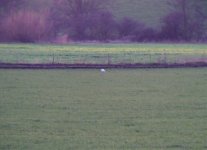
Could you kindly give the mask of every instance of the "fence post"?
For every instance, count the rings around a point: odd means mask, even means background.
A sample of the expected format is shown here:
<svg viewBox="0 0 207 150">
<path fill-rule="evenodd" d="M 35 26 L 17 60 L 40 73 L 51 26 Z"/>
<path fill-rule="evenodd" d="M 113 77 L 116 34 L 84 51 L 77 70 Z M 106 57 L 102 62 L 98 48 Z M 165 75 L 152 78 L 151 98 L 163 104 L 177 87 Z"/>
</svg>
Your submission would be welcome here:
<svg viewBox="0 0 207 150">
<path fill-rule="evenodd" d="M 109 52 L 107 57 L 108 59 L 108 65 L 110 65 L 111 64 L 110 59 L 110 57 Z"/>
<path fill-rule="evenodd" d="M 55 56 L 53 52 L 53 57 L 52 64 L 56 63 L 55 62 Z"/>
<path fill-rule="evenodd" d="M 164 54 L 163 63 L 166 64 L 166 55 L 164 51 Z"/>
<path fill-rule="evenodd" d="M 167 64 L 167 54 L 165 49 L 164 48 L 163 58 L 164 56 L 163 61 L 164 62 L 162 63 Z"/>
</svg>

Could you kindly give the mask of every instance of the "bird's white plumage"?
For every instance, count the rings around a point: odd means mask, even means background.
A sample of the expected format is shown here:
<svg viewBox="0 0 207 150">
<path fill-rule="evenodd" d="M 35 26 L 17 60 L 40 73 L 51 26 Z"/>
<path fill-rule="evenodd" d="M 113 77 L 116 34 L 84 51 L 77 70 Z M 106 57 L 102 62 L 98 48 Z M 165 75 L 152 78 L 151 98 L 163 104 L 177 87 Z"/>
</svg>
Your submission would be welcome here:
<svg viewBox="0 0 207 150">
<path fill-rule="evenodd" d="M 106 72 L 106 70 L 104 69 L 99 70 L 102 72 Z"/>
</svg>

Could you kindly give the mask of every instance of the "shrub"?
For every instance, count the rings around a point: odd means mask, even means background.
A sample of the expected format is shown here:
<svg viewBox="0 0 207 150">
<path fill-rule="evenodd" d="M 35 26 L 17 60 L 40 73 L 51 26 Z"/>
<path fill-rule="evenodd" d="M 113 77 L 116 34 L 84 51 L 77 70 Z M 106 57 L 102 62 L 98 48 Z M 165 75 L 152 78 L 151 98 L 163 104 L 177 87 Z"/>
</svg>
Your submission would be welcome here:
<svg viewBox="0 0 207 150">
<path fill-rule="evenodd" d="M 134 36 L 135 33 L 137 29 L 138 22 L 130 18 L 126 17 L 124 18 L 123 18 L 119 24 L 119 34 L 121 39 L 128 37 L 130 37 Z"/>
<path fill-rule="evenodd" d="M 163 25 L 161 30 L 161 34 L 160 35 L 163 40 L 174 40 L 172 41 L 182 40 L 184 37 L 184 30 L 185 30 L 183 26 L 183 14 L 179 12 L 174 12 L 167 15 L 167 16 L 163 18 Z"/>
<path fill-rule="evenodd" d="M 57 36 L 60 33 L 68 33 L 69 37 L 75 40 L 103 40 L 107 38 L 112 38 L 111 29 L 109 28 L 114 28 L 114 21 L 113 17 L 110 13 L 106 12 L 103 12 L 103 8 L 105 9 L 104 5 L 108 2 L 104 1 L 98 0 L 55 0 L 51 8 L 51 18 L 53 19 L 56 32 Z"/>
<path fill-rule="evenodd" d="M 34 42 L 44 40 L 49 37 L 49 33 L 51 25 L 47 19 L 47 13 L 42 13 L 42 14 L 32 11 L 20 11 L 16 13 L 12 13 L 6 17 L 2 20 L 2 27 L 1 27 L 3 31 L 2 31 L 4 36 L 4 40 L 8 41 L 17 42 Z"/>
<path fill-rule="evenodd" d="M 154 41 L 158 41 L 159 40 L 157 36 L 157 31 L 155 29 L 148 27 L 147 27 L 142 31 L 142 35 L 140 36 L 140 40 L 143 41 L 148 41 L 149 42 Z"/>
<path fill-rule="evenodd" d="M 179 41 L 197 41 L 204 40 L 206 35 L 205 23 L 206 22 L 198 17 L 193 16 L 193 17 L 187 19 L 187 21 L 186 23 L 184 18 L 185 18 L 183 13 L 179 12 L 173 12 L 164 17 L 163 21 L 163 25 L 161 31 L 160 36 L 162 40 Z"/>
<path fill-rule="evenodd" d="M 135 33 L 135 37 L 134 35 L 133 41 L 140 42 L 149 42 L 156 41 L 158 40 L 156 31 L 155 30 L 155 29 L 148 27 L 143 26 L 140 28 Z"/>
<path fill-rule="evenodd" d="M 116 22 L 111 14 L 107 12 L 99 12 L 95 14 L 93 14 L 81 15 L 75 18 L 71 19 L 71 21 L 69 24 L 69 36 L 76 40 L 98 40 L 102 41 L 105 40 L 109 40 L 115 38 L 117 32 L 116 31 Z"/>
<path fill-rule="evenodd" d="M 207 31 L 205 22 L 202 20 L 202 21 L 198 19 L 196 20 L 194 20 L 189 27 L 189 31 L 191 31 L 189 35 L 190 35 L 191 39 L 191 40 L 196 41 L 206 41 L 206 39 Z"/>
<path fill-rule="evenodd" d="M 96 21 L 94 25 L 95 27 L 95 39 L 103 41 L 108 40 L 112 40 L 116 38 L 117 38 L 118 33 L 117 28 L 117 23 L 114 18 L 112 14 L 108 12 L 101 12 L 97 17 L 97 23 Z"/>
<path fill-rule="evenodd" d="M 123 18 L 119 24 L 119 33 L 121 40 L 135 41 L 138 42 L 146 42 L 155 41 L 156 39 L 156 31 L 152 28 L 146 27 L 145 24 L 139 21 L 134 20 L 130 18 Z"/>
</svg>

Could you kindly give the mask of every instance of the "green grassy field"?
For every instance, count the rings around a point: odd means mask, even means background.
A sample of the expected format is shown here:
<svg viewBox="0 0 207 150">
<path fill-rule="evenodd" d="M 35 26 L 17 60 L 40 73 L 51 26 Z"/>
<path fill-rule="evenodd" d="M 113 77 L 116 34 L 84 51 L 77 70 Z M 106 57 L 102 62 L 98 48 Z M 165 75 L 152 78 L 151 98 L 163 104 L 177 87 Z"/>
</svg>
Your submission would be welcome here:
<svg viewBox="0 0 207 150">
<path fill-rule="evenodd" d="M 141 69 L 137 70 L 108 70 L 104 75 L 97 70 L 0 70 L 0 149 L 5 150 L 15 149 L 16 150 L 40 150 L 55 149 L 66 150 L 70 149 L 83 150 L 130 150 L 134 149 L 150 150 L 155 149 L 164 150 L 169 149 L 177 150 L 181 149 L 196 150 L 207 149 L 206 138 L 207 140 L 207 103 L 206 99 L 207 95 L 207 69 L 160 69 L 144 70 Z"/>
<path fill-rule="evenodd" d="M 56 63 L 96 63 L 100 63 L 104 64 L 109 62 L 113 64 L 120 63 L 163 63 L 182 63 L 194 61 L 207 61 L 207 44 L 102 44 L 81 44 L 59 45 L 49 45 L 27 44 L 0 44 L 0 62 L 11 63 L 52 63 L 53 61 Z"/>
</svg>

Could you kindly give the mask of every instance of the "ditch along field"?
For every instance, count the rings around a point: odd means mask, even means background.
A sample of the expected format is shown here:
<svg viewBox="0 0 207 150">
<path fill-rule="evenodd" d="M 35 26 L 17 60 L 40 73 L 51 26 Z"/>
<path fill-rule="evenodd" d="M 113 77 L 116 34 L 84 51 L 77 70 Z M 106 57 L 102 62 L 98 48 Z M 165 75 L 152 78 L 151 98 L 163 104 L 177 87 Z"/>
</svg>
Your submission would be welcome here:
<svg viewBox="0 0 207 150">
<path fill-rule="evenodd" d="M 118 70 L 120 69 L 107 70 L 106 73 L 102 73 L 98 70 L 40 70 L 8 70 L 0 69 L 0 149 L 5 150 L 15 149 L 16 150 L 48 150 L 55 149 L 66 150 L 70 149 L 81 150 L 135 150 L 139 149 L 146 150 L 165 150 L 169 149 L 177 150 L 181 149 L 196 150 L 202 150 L 207 149 L 207 90 L 207 68 L 187 68 L 183 69 L 138 69 Z"/>
<path fill-rule="evenodd" d="M 102 44 L 81 44 L 59 45 L 49 45 L 27 44 L 0 44 L 0 67 L 10 64 L 47 64 L 52 65 L 59 64 L 70 64 L 79 66 L 84 64 L 86 68 L 86 66 L 99 64 L 109 66 L 120 64 L 125 64 L 127 68 L 130 65 L 138 64 L 138 68 L 140 64 L 144 65 L 149 64 L 163 64 L 161 65 L 178 64 L 201 63 L 202 65 L 207 66 L 207 44 Z"/>
</svg>

